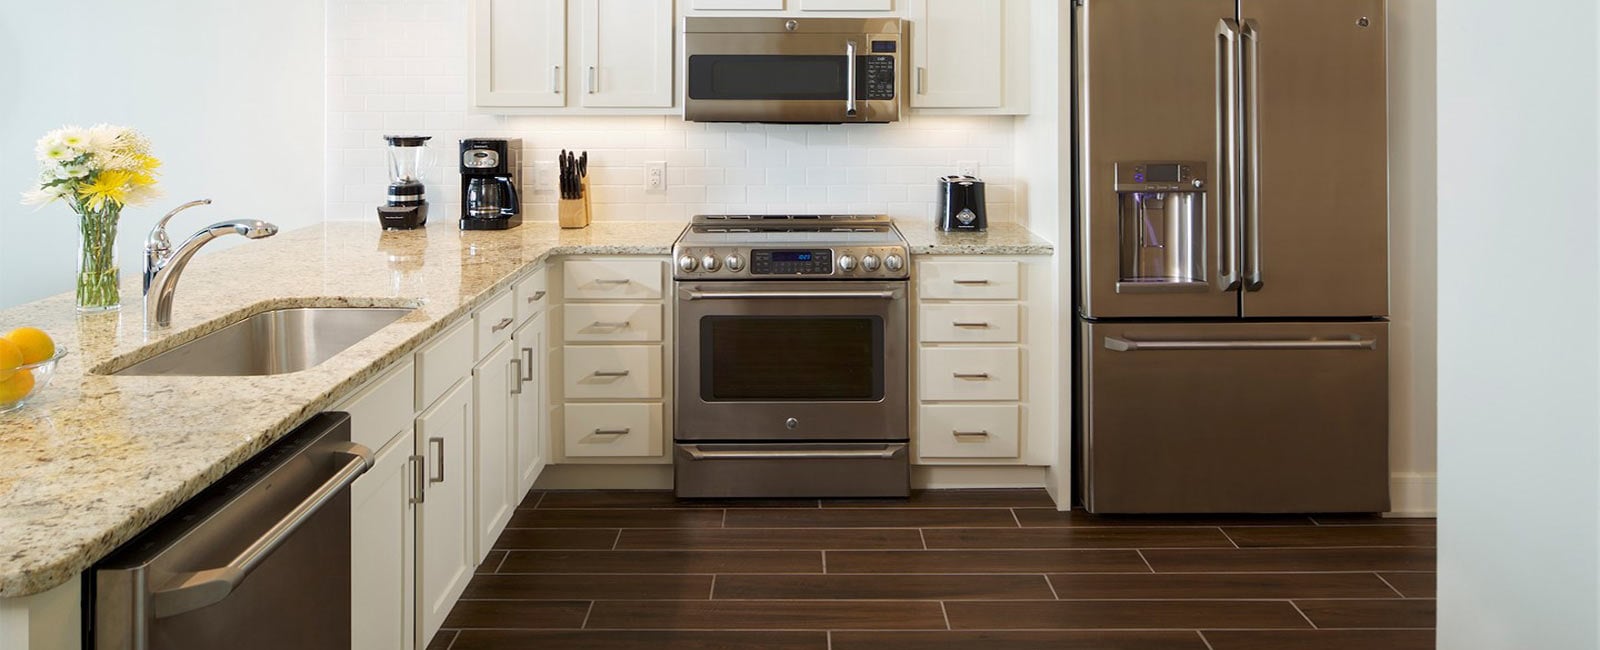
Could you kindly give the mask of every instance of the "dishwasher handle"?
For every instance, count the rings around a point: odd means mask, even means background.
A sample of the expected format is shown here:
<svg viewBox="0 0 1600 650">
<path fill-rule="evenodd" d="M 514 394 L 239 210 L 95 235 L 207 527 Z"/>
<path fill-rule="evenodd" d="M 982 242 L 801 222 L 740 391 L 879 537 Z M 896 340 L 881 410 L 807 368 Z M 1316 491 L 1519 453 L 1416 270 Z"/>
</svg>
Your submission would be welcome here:
<svg viewBox="0 0 1600 650">
<path fill-rule="evenodd" d="M 190 612 L 222 601 L 268 557 L 302 525 L 370 468 L 373 462 L 373 452 L 365 446 L 351 442 L 339 442 L 335 453 L 351 457 L 334 475 L 225 566 L 177 575 L 168 582 L 169 586 L 155 591 L 150 598 L 151 612 L 155 618 L 166 618 Z"/>
</svg>

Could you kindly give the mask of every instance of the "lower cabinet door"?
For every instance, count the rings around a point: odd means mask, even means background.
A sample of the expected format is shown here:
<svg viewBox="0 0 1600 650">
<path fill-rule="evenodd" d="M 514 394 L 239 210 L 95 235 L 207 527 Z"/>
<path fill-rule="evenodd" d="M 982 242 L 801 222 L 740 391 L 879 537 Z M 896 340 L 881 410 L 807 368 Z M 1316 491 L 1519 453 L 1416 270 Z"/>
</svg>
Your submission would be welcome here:
<svg viewBox="0 0 1600 650">
<path fill-rule="evenodd" d="M 417 459 L 413 456 L 414 436 L 409 426 L 375 456 L 373 467 L 352 485 L 351 537 L 352 650 L 410 650 L 414 648 L 415 584 L 415 565 L 414 542 L 416 519 Z"/>
<path fill-rule="evenodd" d="M 483 560 L 509 520 L 516 503 L 513 437 L 515 391 L 519 390 L 522 373 L 517 349 L 509 339 L 494 349 L 473 371 L 475 415 L 476 503 L 474 524 L 475 536 L 475 563 Z"/>
<path fill-rule="evenodd" d="M 418 642 L 425 645 L 440 628 L 445 618 L 471 578 L 475 566 L 472 458 L 473 405 L 471 384 L 469 380 L 460 382 L 431 408 L 418 417 L 415 428 L 417 454 L 422 457 L 424 487 L 421 507 L 418 558 L 419 599 Z"/>
<path fill-rule="evenodd" d="M 522 367 L 521 385 L 513 397 L 517 480 L 516 500 L 520 501 L 531 489 L 547 463 L 548 458 L 547 425 L 547 406 L 545 377 L 548 354 L 546 320 L 543 312 L 537 314 L 514 335 L 514 342 Z"/>
</svg>

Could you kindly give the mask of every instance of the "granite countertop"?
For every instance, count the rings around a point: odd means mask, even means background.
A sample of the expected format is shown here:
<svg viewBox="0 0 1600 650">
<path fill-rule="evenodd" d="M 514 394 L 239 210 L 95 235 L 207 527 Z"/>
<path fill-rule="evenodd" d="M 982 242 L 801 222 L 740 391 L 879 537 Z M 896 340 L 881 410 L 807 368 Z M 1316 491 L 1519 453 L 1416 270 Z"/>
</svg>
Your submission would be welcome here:
<svg viewBox="0 0 1600 650">
<path fill-rule="evenodd" d="M 530 222 L 507 232 L 460 232 L 445 220 L 419 231 L 383 232 L 372 222 L 328 222 L 195 258 L 177 287 L 172 327 L 157 333 L 144 332 L 139 278 L 125 278 L 120 312 L 78 316 L 69 293 L 0 311 L 0 329 L 27 325 L 46 329 L 69 354 L 59 364 L 52 385 L 22 410 L 0 416 L 0 598 L 32 595 L 62 584 L 304 421 L 405 356 L 536 263 L 552 255 L 666 255 L 683 227 L 682 222 L 598 222 L 582 230 L 563 230 L 549 222 Z M 121 368 L 266 309 L 313 306 L 415 306 L 416 310 L 313 369 L 286 375 L 249 377 L 111 377 L 90 372 L 102 366 Z M 1022 255 L 1051 253 L 1052 247 L 1016 224 L 992 224 L 987 234 L 938 234 L 925 222 L 901 223 L 914 254 Z"/>
<path fill-rule="evenodd" d="M 986 232 L 946 232 L 938 230 L 934 224 L 924 221 L 898 220 L 897 226 L 907 241 L 912 255 L 1049 255 L 1054 253 L 1055 246 L 1018 224 L 1010 222 L 991 222 Z"/>
</svg>

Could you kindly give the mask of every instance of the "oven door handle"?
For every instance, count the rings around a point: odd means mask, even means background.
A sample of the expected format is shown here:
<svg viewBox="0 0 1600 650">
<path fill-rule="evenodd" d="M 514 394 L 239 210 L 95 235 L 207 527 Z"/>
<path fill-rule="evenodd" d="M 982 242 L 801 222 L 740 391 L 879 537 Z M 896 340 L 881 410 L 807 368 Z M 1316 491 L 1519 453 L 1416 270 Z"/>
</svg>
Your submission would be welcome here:
<svg viewBox="0 0 1600 650">
<path fill-rule="evenodd" d="M 680 447 L 694 460 L 772 460 L 795 459 L 858 459 L 863 458 L 892 459 L 905 450 L 906 444 L 890 444 L 881 449 L 809 450 L 741 450 L 709 451 L 701 449 L 698 445 L 684 445 Z"/>
<path fill-rule="evenodd" d="M 687 292 L 688 300 L 735 300 L 758 299 L 862 299 L 891 300 L 899 298 L 900 294 L 899 290 L 870 291 L 749 291 L 714 292 L 692 290 Z"/>
</svg>

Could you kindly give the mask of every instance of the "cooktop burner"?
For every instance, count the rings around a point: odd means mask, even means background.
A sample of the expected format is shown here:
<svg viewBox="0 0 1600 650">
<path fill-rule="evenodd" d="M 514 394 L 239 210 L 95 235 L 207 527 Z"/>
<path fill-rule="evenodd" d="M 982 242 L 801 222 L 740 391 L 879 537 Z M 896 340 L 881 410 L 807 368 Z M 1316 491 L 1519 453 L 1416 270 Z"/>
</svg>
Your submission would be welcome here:
<svg viewBox="0 0 1600 650">
<path fill-rule="evenodd" d="M 674 245 L 675 277 L 679 279 L 714 280 L 756 279 L 902 279 L 909 276 L 907 245 L 887 215 L 696 215 Z"/>
</svg>

